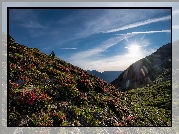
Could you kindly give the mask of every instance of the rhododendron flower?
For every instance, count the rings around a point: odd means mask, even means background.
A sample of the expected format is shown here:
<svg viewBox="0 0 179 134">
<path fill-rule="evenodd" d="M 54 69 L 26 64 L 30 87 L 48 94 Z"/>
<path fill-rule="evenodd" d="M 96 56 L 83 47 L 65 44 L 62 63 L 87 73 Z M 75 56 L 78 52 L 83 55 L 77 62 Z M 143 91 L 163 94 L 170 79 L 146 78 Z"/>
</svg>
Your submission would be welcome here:
<svg viewBox="0 0 179 134">
<path fill-rule="evenodd" d="M 56 113 L 54 113 L 55 118 L 57 116 L 59 115 Z"/>
<path fill-rule="evenodd" d="M 129 116 L 128 115 L 127 120 L 130 120 L 132 118 Z"/>
</svg>

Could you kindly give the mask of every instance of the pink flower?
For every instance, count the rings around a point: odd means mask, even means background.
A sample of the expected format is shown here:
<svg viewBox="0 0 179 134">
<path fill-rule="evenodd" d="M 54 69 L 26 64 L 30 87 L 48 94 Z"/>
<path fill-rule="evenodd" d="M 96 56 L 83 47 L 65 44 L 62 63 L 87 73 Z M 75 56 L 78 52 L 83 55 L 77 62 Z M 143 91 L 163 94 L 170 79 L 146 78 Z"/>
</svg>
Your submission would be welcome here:
<svg viewBox="0 0 179 134">
<path fill-rule="evenodd" d="M 63 69 L 69 72 L 70 71 L 69 68 L 67 68 L 63 67 L 62 71 Z"/>
<path fill-rule="evenodd" d="M 111 98 L 109 98 L 109 100 L 114 100 Z"/>
<path fill-rule="evenodd" d="M 127 120 L 130 120 L 131 119 L 130 114 L 127 118 Z"/>
</svg>

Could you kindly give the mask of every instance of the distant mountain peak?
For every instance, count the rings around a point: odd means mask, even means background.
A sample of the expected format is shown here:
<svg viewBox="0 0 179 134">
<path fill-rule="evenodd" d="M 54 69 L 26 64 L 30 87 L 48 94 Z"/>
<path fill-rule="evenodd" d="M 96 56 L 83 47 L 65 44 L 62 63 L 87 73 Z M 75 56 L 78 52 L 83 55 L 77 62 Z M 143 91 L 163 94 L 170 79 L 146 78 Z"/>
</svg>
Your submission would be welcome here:
<svg viewBox="0 0 179 134">
<path fill-rule="evenodd" d="M 119 76 L 119 74 L 123 73 L 121 72 L 123 71 L 107 71 L 99 72 L 95 70 L 89 71 L 91 70 L 87 70 L 87 72 L 96 76 L 97 76 L 102 79 L 109 83 L 111 82 Z"/>
</svg>

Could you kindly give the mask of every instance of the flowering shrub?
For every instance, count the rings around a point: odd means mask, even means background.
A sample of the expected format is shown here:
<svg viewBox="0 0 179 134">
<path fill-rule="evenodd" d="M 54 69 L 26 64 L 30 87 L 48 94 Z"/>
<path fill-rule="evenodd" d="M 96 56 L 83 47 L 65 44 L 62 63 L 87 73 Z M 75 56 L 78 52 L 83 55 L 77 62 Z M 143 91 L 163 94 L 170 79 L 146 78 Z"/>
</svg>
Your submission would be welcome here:
<svg viewBox="0 0 179 134">
<path fill-rule="evenodd" d="M 10 115 L 9 124 L 12 126 L 16 125 L 15 123 L 25 111 L 32 119 L 32 121 L 27 123 L 26 126 L 71 126 L 77 124 L 77 126 L 104 126 L 108 125 L 119 126 L 166 126 L 171 125 L 171 102 L 170 104 L 171 96 L 171 81 L 167 81 L 162 83 L 144 88 L 135 89 L 125 93 L 121 92 L 113 86 L 100 79 L 100 78 L 93 75 L 89 75 L 85 70 L 67 63 L 64 61 L 57 58 L 53 58 L 34 49 L 25 48 L 17 44 L 11 44 L 9 46 L 10 51 L 9 58 L 9 72 L 10 76 L 9 87 L 9 97 L 10 103 L 9 107 Z M 20 84 L 13 82 L 20 79 L 27 82 L 39 87 L 31 91 L 25 89 L 23 93 L 19 92 Z M 21 101 L 18 103 L 14 103 L 18 95 Z M 27 107 L 23 108 L 21 104 L 29 105 Z M 67 102 L 67 105 L 62 105 L 63 102 Z M 110 120 L 111 118 L 116 120 Z M 26 109 L 30 111 L 29 113 Z"/>
<path fill-rule="evenodd" d="M 33 92 L 26 90 L 23 92 L 22 93 L 22 98 L 21 98 L 23 102 L 24 100 L 24 104 L 25 103 L 32 105 L 35 100 L 36 100 L 36 94 Z"/>
<path fill-rule="evenodd" d="M 30 104 L 31 105 L 35 102 L 39 102 L 48 101 L 52 99 L 46 94 L 42 94 L 44 93 L 36 95 L 36 93 L 32 91 L 31 91 L 26 90 L 22 92 L 22 96 L 21 97 L 22 101 L 26 104 Z"/>
</svg>

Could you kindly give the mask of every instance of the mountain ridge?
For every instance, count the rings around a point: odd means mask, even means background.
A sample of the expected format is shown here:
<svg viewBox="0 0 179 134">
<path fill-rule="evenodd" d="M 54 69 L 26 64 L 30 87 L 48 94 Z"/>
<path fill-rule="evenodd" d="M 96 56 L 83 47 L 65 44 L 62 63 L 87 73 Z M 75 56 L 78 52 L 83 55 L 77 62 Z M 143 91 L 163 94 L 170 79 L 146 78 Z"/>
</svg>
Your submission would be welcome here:
<svg viewBox="0 0 179 134">
<path fill-rule="evenodd" d="M 155 52 L 148 56 L 137 61 L 132 64 L 125 70 L 113 81 L 110 83 L 113 85 L 117 88 L 122 91 L 130 90 L 130 89 L 142 87 L 148 84 L 152 86 L 153 82 L 157 77 L 163 70 L 164 67 L 171 70 L 171 43 L 169 43 L 165 45 L 156 50 Z M 164 65 L 165 64 L 167 65 Z"/>
<path fill-rule="evenodd" d="M 118 75 L 124 71 L 107 71 L 99 72 L 95 70 L 87 70 L 88 73 L 95 75 L 109 83 L 111 82 L 116 78 L 117 78 Z"/>
</svg>

